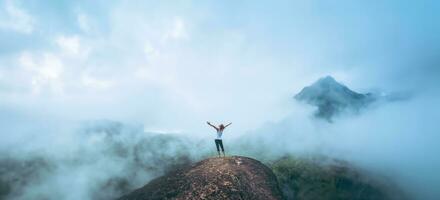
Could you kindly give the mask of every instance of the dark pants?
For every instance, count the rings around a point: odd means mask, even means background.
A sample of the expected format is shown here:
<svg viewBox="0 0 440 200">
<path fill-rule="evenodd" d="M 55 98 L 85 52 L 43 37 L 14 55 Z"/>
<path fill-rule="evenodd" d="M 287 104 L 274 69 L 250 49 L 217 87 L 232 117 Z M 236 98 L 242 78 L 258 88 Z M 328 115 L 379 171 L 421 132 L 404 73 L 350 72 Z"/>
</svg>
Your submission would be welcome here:
<svg viewBox="0 0 440 200">
<path fill-rule="evenodd" d="M 224 151 L 224 149 L 223 144 L 221 139 L 215 139 L 215 141 L 216 147 L 218 152 L 220 152 L 220 147 L 223 153 Z"/>
</svg>

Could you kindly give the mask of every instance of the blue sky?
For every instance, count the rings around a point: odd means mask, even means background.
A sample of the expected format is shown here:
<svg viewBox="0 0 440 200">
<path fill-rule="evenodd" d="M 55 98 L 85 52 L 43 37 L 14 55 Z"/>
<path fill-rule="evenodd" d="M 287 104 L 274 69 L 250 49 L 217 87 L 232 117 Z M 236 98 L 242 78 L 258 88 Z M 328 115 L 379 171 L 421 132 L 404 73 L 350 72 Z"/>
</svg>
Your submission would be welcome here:
<svg viewBox="0 0 440 200">
<path fill-rule="evenodd" d="M 302 88 L 322 76 L 331 75 L 357 91 L 382 90 L 387 92 L 396 91 L 420 92 L 437 90 L 437 78 L 440 74 L 438 58 L 440 44 L 439 3 L 435 1 L 291 1 L 222 1 L 45 1 L 19 1 L 7 0 L 0 3 L 0 103 L 6 113 L 16 113 L 20 115 L 46 118 L 64 118 L 69 120 L 110 119 L 140 123 L 153 130 L 184 132 L 203 132 L 202 123 L 207 120 L 236 122 L 235 132 L 245 132 L 268 122 L 282 119 L 291 112 L 291 97 Z"/>
</svg>

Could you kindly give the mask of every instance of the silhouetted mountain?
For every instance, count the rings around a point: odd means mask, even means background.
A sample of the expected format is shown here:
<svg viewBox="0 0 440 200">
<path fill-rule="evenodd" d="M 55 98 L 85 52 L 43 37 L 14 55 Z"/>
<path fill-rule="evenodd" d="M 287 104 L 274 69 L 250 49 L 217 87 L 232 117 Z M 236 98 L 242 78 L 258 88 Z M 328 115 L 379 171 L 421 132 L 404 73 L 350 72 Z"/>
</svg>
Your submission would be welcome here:
<svg viewBox="0 0 440 200">
<path fill-rule="evenodd" d="M 274 200 L 283 198 L 275 176 L 269 168 L 257 160 L 245 157 L 234 156 L 223 158 L 212 158 L 206 159 L 191 166 L 183 168 L 167 174 L 152 181 L 143 187 L 136 190 L 131 193 L 120 198 L 120 200 L 130 200 L 189 199 L 231 199 L 254 200 Z"/>
<path fill-rule="evenodd" d="M 363 94 L 355 92 L 350 89 L 344 85 L 338 82 L 331 76 L 328 76 L 320 79 L 311 85 L 303 88 L 300 93 L 296 94 L 294 98 L 296 99 L 318 107 L 318 110 L 316 114 L 317 117 L 323 118 L 331 122 L 332 118 L 336 115 L 345 110 L 357 112 L 362 108 L 375 101 L 375 97 L 371 93 Z"/>
</svg>

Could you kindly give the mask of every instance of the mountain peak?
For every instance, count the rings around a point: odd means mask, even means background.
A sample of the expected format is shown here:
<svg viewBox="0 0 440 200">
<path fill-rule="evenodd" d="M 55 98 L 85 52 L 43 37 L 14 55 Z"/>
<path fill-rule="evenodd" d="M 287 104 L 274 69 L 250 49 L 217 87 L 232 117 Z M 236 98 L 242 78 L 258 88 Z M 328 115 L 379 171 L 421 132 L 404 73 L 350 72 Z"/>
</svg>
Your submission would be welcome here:
<svg viewBox="0 0 440 200">
<path fill-rule="evenodd" d="M 318 107 L 318 111 L 316 112 L 315 116 L 325 119 L 330 122 L 334 116 L 346 110 L 357 111 L 363 107 L 374 101 L 373 97 L 371 95 L 358 93 L 351 90 L 346 86 L 336 81 L 333 77 L 329 76 L 324 77 L 319 79 L 311 85 L 303 88 L 295 97 L 298 101 L 302 101 L 307 103 Z"/>
<path fill-rule="evenodd" d="M 342 84 L 337 81 L 331 76 L 326 76 L 319 79 L 310 86 L 311 87 L 326 89 L 333 90 L 340 90 L 346 88 L 346 86 Z"/>
<path fill-rule="evenodd" d="M 250 158 L 238 156 L 221 158 L 209 158 L 201 161 L 191 166 L 171 172 L 163 176 L 153 180 L 146 185 L 119 199 L 122 200 L 147 199 L 242 199 L 250 199 L 261 200 L 266 199 L 271 200 L 282 199 L 282 194 L 278 186 L 277 180 L 271 169 L 260 162 Z"/>
<path fill-rule="evenodd" d="M 328 76 L 323 77 L 318 80 L 318 82 L 323 83 L 337 83 L 337 82 L 333 77 L 328 75 Z"/>
</svg>

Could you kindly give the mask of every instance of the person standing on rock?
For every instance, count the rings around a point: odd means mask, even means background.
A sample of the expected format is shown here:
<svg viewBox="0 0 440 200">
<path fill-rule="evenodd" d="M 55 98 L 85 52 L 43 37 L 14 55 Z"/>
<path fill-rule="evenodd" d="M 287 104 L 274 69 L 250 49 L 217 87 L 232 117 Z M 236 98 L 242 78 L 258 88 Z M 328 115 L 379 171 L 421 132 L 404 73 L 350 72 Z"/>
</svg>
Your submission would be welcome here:
<svg viewBox="0 0 440 200">
<path fill-rule="evenodd" d="M 225 156 L 224 147 L 223 148 L 222 138 L 223 130 L 227 127 L 233 123 L 230 123 L 226 125 L 221 124 L 217 127 L 213 125 L 209 122 L 206 123 L 215 129 L 216 129 L 217 133 L 217 139 L 216 137 L 215 142 L 218 153 L 219 158 L 221 156 L 220 152 L 220 148 L 221 148 L 223 155 L 224 156 Z"/>
</svg>

